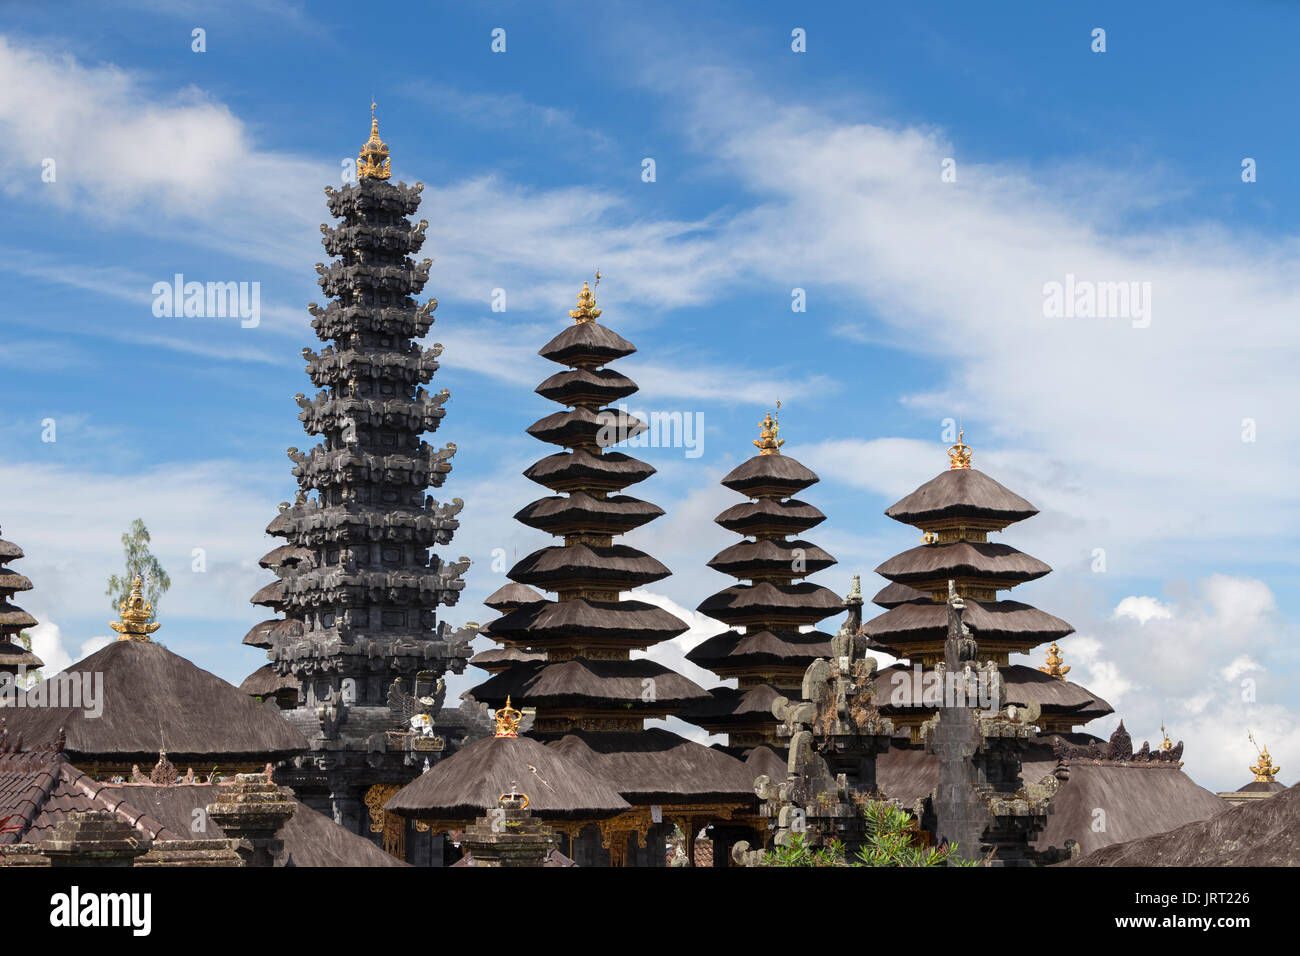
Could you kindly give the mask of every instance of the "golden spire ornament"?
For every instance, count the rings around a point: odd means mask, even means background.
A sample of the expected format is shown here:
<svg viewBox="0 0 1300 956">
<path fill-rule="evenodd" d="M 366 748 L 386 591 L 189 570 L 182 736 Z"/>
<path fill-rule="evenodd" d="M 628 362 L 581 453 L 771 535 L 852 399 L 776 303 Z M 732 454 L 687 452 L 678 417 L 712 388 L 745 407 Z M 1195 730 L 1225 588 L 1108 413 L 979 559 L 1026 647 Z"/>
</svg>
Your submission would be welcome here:
<svg viewBox="0 0 1300 956">
<path fill-rule="evenodd" d="M 950 470 L 970 470 L 971 462 L 973 455 L 973 449 L 964 444 L 964 429 L 959 431 L 958 442 L 947 450 L 950 460 Z"/>
<path fill-rule="evenodd" d="M 152 606 L 143 596 L 141 576 L 135 575 L 128 598 L 119 604 L 119 613 L 122 621 L 110 622 L 110 627 L 119 634 L 119 641 L 151 642 L 149 635 L 157 631 L 161 625 L 157 622 L 150 622 L 153 612 Z"/>
<path fill-rule="evenodd" d="M 496 737 L 514 738 L 518 737 L 518 726 L 522 719 L 522 713 L 511 706 L 511 699 L 508 695 L 505 706 L 495 712 L 494 717 L 496 725 Z"/>
<path fill-rule="evenodd" d="M 779 399 L 776 404 L 778 417 L 774 418 L 772 414 L 768 413 L 760 424 L 760 439 L 753 440 L 752 444 L 759 450 L 759 455 L 779 455 L 781 447 L 786 441 L 779 438 L 779 409 L 781 404 Z"/>
<path fill-rule="evenodd" d="M 1257 763 L 1247 769 L 1254 775 L 1254 782 L 1265 783 L 1271 783 L 1275 781 L 1275 777 L 1280 771 L 1282 767 L 1273 765 L 1266 747 L 1260 748 L 1252 734 L 1248 734 L 1251 743 L 1257 747 L 1259 753 Z"/>
<path fill-rule="evenodd" d="M 1168 752 L 1173 749 L 1174 745 L 1171 739 L 1169 737 L 1165 726 L 1162 722 L 1161 731 L 1163 736 L 1163 740 L 1159 746 L 1159 750 Z"/>
<path fill-rule="evenodd" d="M 1067 665 L 1063 666 L 1063 653 L 1054 640 L 1047 650 L 1046 659 L 1046 666 L 1039 666 L 1038 670 L 1052 677 L 1063 680 L 1065 676 L 1072 668 Z"/>
<path fill-rule="evenodd" d="M 370 137 L 360 149 L 358 160 L 358 179 L 369 178 L 388 180 L 391 174 L 391 170 L 388 146 L 380 139 L 377 120 L 375 113 L 377 103 L 372 99 L 372 119 Z"/>
<path fill-rule="evenodd" d="M 596 301 L 588 282 L 584 280 L 583 287 L 577 298 L 577 307 L 569 311 L 570 316 L 575 320 L 575 324 L 581 324 L 587 322 L 593 322 L 601 315 L 602 310 L 596 306 Z M 600 275 L 598 270 L 596 280 L 598 285 Z"/>
</svg>

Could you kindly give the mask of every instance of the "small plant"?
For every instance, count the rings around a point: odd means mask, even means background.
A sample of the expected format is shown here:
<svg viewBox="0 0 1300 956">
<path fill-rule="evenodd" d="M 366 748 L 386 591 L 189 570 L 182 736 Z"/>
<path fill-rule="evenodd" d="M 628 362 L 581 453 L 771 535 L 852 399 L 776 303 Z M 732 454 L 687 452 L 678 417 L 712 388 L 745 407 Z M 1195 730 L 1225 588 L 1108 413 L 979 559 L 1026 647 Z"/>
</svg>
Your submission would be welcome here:
<svg viewBox="0 0 1300 956">
<path fill-rule="evenodd" d="M 788 843 L 764 853 L 761 866 L 817 867 L 832 866 L 909 867 L 978 866 L 979 862 L 959 857 L 957 844 L 946 844 L 939 847 L 929 846 L 911 814 L 890 803 L 869 800 L 862 807 L 866 836 L 865 842 L 852 861 L 846 859 L 846 848 L 842 841 L 835 838 L 824 846 L 816 847 L 805 833 L 791 833 Z"/>
</svg>

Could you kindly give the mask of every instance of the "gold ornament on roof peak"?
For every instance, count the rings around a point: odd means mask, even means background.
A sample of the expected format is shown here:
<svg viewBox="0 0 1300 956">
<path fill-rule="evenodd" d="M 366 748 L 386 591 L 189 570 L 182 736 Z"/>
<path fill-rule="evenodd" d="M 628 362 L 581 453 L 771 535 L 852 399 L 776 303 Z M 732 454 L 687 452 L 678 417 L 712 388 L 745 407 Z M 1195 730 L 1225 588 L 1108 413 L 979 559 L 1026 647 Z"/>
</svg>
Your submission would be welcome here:
<svg viewBox="0 0 1300 956">
<path fill-rule="evenodd" d="M 495 736 L 499 738 L 503 737 L 514 738 L 518 736 L 518 727 L 523 715 L 520 711 L 511 706 L 511 698 L 508 696 L 505 706 L 495 712 L 494 716 L 496 725 L 496 731 Z"/>
<path fill-rule="evenodd" d="M 358 160 L 358 178 L 370 178 L 386 180 L 390 178 L 391 170 L 388 146 L 380 139 L 377 119 L 375 115 L 376 104 L 372 98 L 372 119 L 370 137 L 360 149 Z"/>
<path fill-rule="evenodd" d="M 1161 731 L 1164 738 L 1159 746 L 1160 751 L 1171 751 L 1175 745 L 1169 737 L 1165 726 L 1162 722 Z"/>
<path fill-rule="evenodd" d="M 948 453 L 950 460 L 950 470 L 970 470 L 971 462 L 973 455 L 973 449 L 963 443 L 964 435 L 964 430 L 960 430 L 957 443 L 949 448 Z"/>
<path fill-rule="evenodd" d="M 1065 675 L 1071 670 L 1070 666 L 1064 665 L 1062 651 L 1054 640 L 1047 650 L 1046 659 L 1046 666 L 1039 666 L 1038 670 L 1052 677 L 1063 680 Z"/>
<path fill-rule="evenodd" d="M 1254 782 L 1267 783 L 1274 782 L 1276 776 L 1280 771 L 1282 767 L 1273 765 L 1266 747 L 1261 748 L 1254 740 L 1253 734 L 1248 734 L 1249 738 L 1259 751 L 1257 763 L 1247 769 L 1254 774 Z"/>
<path fill-rule="evenodd" d="M 596 300 L 588 283 L 585 279 L 583 286 L 577 298 L 577 307 L 569 311 L 570 316 L 575 320 L 575 324 L 580 324 L 586 322 L 593 322 L 602 314 L 602 310 L 596 306 Z M 597 272 L 597 285 L 599 280 L 599 272 Z"/>
<path fill-rule="evenodd" d="M 150 622 L 153 612 L 151 604 L 143 598 L 142 577 L 135 575 L 128 598 L 119 604 L 119 613 L 122 621 L 110 622 L 110 627 L 120 635 L 118 641 L 131 641 L 150 642 L 149 635 L 157 631 L 161 625 L 157 622 Z"/>
<path fill-rule="evenodd" d="M 776 404 L 777 412 L 777 418 L 772 413 L 768 413 L 760 424 L 760 437 L 752 442 L 759 451 L 759 455 L 779 455 L 781 447 L 786 441 L 779 438 L 780 427 L 779 422 L 779 409 L 781 404 L 779 399 Z"/>
</svg>

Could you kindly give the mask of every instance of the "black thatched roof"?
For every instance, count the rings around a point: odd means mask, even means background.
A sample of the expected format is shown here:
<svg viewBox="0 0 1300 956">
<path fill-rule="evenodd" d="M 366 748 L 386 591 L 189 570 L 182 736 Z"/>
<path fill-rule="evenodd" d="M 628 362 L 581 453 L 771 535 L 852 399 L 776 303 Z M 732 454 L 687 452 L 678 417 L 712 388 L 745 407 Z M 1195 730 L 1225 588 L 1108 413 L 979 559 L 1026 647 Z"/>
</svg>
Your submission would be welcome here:
<svg viewBox="0 0 1300 956">
<path fill-rule="evenodd" d="M 689 679 L 649 659 L 603 661 L 575 658 L 551 663 L 523 663 L 494 676 L 470 691 L 474 699 L 498 707 L 511 697 L 516 706 L 529 705 L 545 711 L 559 713 L 569 706 L 590 706 L 622 707 L 631 715 L 641 712 L 656 713 L 707 698 L 708 692 Z M 646 678 L 654 681 L 653 700 L 644 700 Z"/>
<path fill-rule="evenodd" d="M 595 454 L 586 449 L 579 448 L 546 456 L 526 470 L 524 476 L 555 491 L 566 491 L 587 489 L 615 491 L 647 479 L 657 471 L 651 465 L 620 452 L 607 451 L 602 454 Z"/>
<path fill-rule="evenodd" d="M 559 751 L 526 737 L 493 737 L 481 739 L 441 761 L 396 793 L 384 808 L 408 816 L 472 821 L 498 805 L 498 798 L 517 785 L 530 799 L 529 810 L 539 818 L 603 819 L 631 807 L 607 781 L 589 772 Z"/>
<path fill-rule="evenodd" d="M 575 491 L 566 496 L 557 496 L 538 499 L 516 513 L 515 519 L 528 526 L 557 535 L 572 533 L 606 534 L 615 535 L 626 533 L 664 514 L 663 509 L 651 503 L 626 495 L 614 495 L 599 498 L 582 491 Z"/>
<path fill-rule="evenodd" d="M 581 446 L 596 446 L 603 447 L 613 445 L 647 431 L 647 424 L 619 409 L 604 409 L 597 412 L 584 406 L 577 407 L 544 416 L 527 429 L 527 433 L 543 441 L 568 447 Z"/>
<path fill-rule="evenodd" d="M 17 707 L 6 710 L 11 732 L 22 732 L 28 740 L 53 740 L 64 729 L 67 738 L 66 751 L 74 761 L 136 762 L 152 766 L 161 750 L 166 750 L 174 761 L 208 767 L 233 762 L 274 760 L 306 750 L 308 742 L 273 709 L 255 701 L 235 687 L 157 643 L 118 640 L 27 691 L 28 699 L 53 699 L 57 681 L 64 685 L 70 675 L 102 676 L 102 716 L 89 716 L 83 707 Z"/>
<path fill-rule="evenodd" d="M 1016 664 L 1000 668 L 1005 699 L 1000 703 L 1025 705 L 1036 702 L 1041 705 L 1044 717 L 1063 716 L 1080 725 L 1111 713 L 1113 709 L 1106 701 L 1080 685 L 1050 676 L 1032 667 Z M 912 667 L 896 664 L 879 671 L 875 679 L 876 704 L 885 713 L 895 713 L 921 705 L 919 696 L 926 691 L 924 686 L 917 687 Z"/>
<path fill-rule="evenodd" d="M 982 639 L 1024 642 L 1031 646 L 1062 638 L 1073 632 L 1072 626 L 1060 619 L 1023 603 L 1012 601 L 980 602 L 966 598 L 963 622 Z M 865 623 L 861 631 L 865 637 L 887 647 L 905 647 L 912 644 L 943 641 L 947 633 L 947 605 L 926 601 L 899 605 Z"/>
<path fill-rule="evenodd" d="M 928 594 L 917 590 L 907 585 L 891 582 L 879 591 L 872 599 L 872 603 L 887 609 L 891 609 L 905 603 L 931 600 Z"/>
<path fill-rule="evenodd" d="M 705 640 L 686 654 L 687 659 L 700 666 L 712 670 L 745 666 L 809 664 L 818 657 L 829 657 L 831 648 L 831 635 L 819 631 L 775 633 L 765 630 L 749 633 L 728 631 Z"/>
<path fill-rule="evenodd" d="M 697 609 L 700 613 L 734 627 L 779 622 L 794 625 L 810 625 L 844 609 L 843 599 L 825 587 L 808 582 L 777 584 L 770 581 L 759 581 L 752 585 L 739 584 L 725 589 L 704 600 Z"/>
<path fill-rule="evenodd" d="M 724 549 L 706 564 L 713 569 L 739 578 L 768 575 L 801 577 L 830 567 L 838 562 L 822 548 L 803 540 L 786 541 L 766 539 L 745 540 Z M 801 562 L 799 571 L 792 573 L 797 561 Z"/>
<path fill-rule="evenodd" d="M 753 773 L 756 780 L 759 775 L 767 775 L 772 783 L 779 783 L 786 780 L 788 773 L 788 754 L 781 751 L 769 745 L 760 745 L 749 751 L 744 758 L 746 768 Z"/>
<path fill-rule="evenodd" d="M 555 374 L 540 384 L 535 391 L 546 398 L 567 405 L 605 405 L 635 393 L 639 389 L 632 380 L 610 368 L 577 368 Z"/>
<path fill-rule="evenodd" d="M 263 697 L 273 695 L 282 690 L 292 689 L 296 691 L 299 687 L 299 681 L 290 674 L 281 675 L 276 672 L 273 664 L 268 663 L 259 668 L 246 677 L 239 687 L 240 691 L 250 696 Z"/>
<path fill-rule="evenodd" d="M 719 687 L 710 689 L 708 698 L 692 703 L 677 714 L 682 719 L 698 725 L 719 726 L 727 724 L 742 725 L 752 724 L 756 721 L 767 723 L 775 722 L 772 711 L 772 705 L 778 697 L 787 696 L 766 683 L 746 688 L 733 688 Z"/>
<path fill-rule="evenodd" d="M 263 568 L 272 569 L 303 564 L 311 567 L 314 563 L 315 557 L 311 550 L 291 544 L 286 544 L 273 549 L 260 559 L 259 564 Z"/>
<path fill-rule="evenodd" d="M 582 322 L 567 327 L 539 350 L 538 354 L 554 362 L 575 367 L 582 366 L 596 367 L 636 352 L 636 347 L 611 330 L 595 322 Z"/>
<path fill-rule="evenodd" d="M 525 605 L 545 601 L 544 595 L 527 586 L 513 582 L 509 582 L 487 597 L 483 602 L 486 606 L 503 613 L 507 613 Z"/>
<path fill-rule="evenodd" d="M 656 559 L 630 546 L 619 544 L 602 546 L 575 543 L 566 545 L 553 545 L 536 551 L 519 561 L 508 574 L 516 582 L 553 588 L 558 584 L 573 586 L 579 583 L 601 586 L 618 586 L 618 590 L 625 590 L 663 579 L 672 573 Z"/>
<path fill-rule="evenodd" d="M 524 651 L 517 648 L 509 647 L 507 648 L 494 648 L 480 652 L 470 659 L 469 663 L 482 669 L 494 674 L 501 672 L 517 663 L 526 662 L 537 662 L 545 660 L 545 654 Z"/>
<path fill-rule="evenodd" d="M 981 518 L 997 523 L 1011 524 L 1037 514 L 1037 508 L 980 471 L 973 469 L 954 469 L 941 473 L 884 511 L 886 515 L 906 524 L 918 525 L 946 518 Z"/>
<path fill-rule="evenodd" d="M 734 505 L 720 513 L 715 519 L 716 524 L 741 535 L 767 534 L 784 535 L 801 533 L 825 521 L 825 515 L 815 507 L 796 499 L 781 500 L 772 498 L 761 498 Z"/>
<path fill-rule="evenodd" d="M 264 621 L 254 625 L 244 637 L 242 643 L 246 645 L 264 649 L 271 649 L 277 641 L 289 640 L 303 636 L 302 620 L 277 618 Z"/>
<path fill-rule="evenodd" d="M 1300 867 L 1300 787 L 1292 786 L 1276 796 L 1228 807 L 1221 812 L 1154 834 L 1104 847 L 1064 866 L 1115 866 L 1148 867 L 1159 866 L 1202 867 L 1243 866 Z"/>
<path fill-rule="evenodd" d="M 36 655 L 22 646 L 11 641 L 0 639 L 0 670 L 15 669 L 21 666 L 31 670 L 42 667 L 44 662 Z"/>
<path fill-rule="evenodd" d="M 894 582 L 909 584 L 944 582 L 951 578 L 974 578 L 1011 585 L 1037 579 L 1051 572 L 1050 566 L 1008 545 L 997 543 L 975 543 L 962 540 L 949 543 L 922 545 L 908 550 L 889 559 L 876 568 L 877 573 Z"/>
<path fill-rule="evenodd" d="M 688 631 L 689 625 L 669 612 L 648 603 L 631 600 L 604 602 L 575 599 L 525 606 L 491 623 L 491 633 L 494 639 L 511 641 L 529 646 L 541 646 L 551 642 L 582 640 L 626 643 L 629 647 L 644 648 Z"/>
<path fill-rule="evenodd" d="M 692 742 L 660 728 L 652 728 L 638 733 L 601 733 L 575 732 L 548 744 L 592 773 L 608 780 L 626 800 L 637 805 L 747 800 L 755 801 L 752 771 L 739 760 L 721 751 Z"/>
<path fill-rule="evenodd" d="M 752 497 L 788 497 L 820 480 L 815 473 L 791 457 L 779 454 L 767 455 L 755 455 L 732 470 L 721 481 L 722 485 Z"/>
</svg>

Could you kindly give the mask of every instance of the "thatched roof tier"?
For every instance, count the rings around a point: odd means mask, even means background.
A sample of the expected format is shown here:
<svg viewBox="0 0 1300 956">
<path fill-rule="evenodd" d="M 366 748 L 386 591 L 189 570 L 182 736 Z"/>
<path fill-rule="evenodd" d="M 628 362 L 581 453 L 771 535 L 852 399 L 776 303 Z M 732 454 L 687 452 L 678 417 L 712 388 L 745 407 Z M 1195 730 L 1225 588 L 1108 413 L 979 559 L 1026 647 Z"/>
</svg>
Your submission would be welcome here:
<svg viewBox="0 0 1300 956">
<path fill-rule="evenodd" d="M 726 529 L 742 535 L 780 535 L 799 534 L 825 521 L 825 515 L 815 507 L 796 499 L 781 500 L 772 498 L 760 498 L 756 500 L 739 503 L 725 510 L 717 516 L 714 522 Z"/>
<path fill-rule="evenodd" d="M 608 779 L 624 798 L 635 805 L 674 804 L 732 801 L 750 803 L 755 801 L 752 772 L 739 760 L 721 751 L 695 743 L 663 729 L 651 728 L 639 733 L 604 733 L 574 732 L 548 745 L 596 775 Z"/>
<path fill-rule="evenodd" d="M 491 636 L 495 639 L 525 646 L 544 647 L 550 644 L 570 645 L 575 642 L 643 649 L 688 631 L 689 625 L 669 612 L 648 603 L 630 600 L 605 602 L 574 598 L 569 600 L 525 606 L 491 623 Z"/>
<path fill-rule="evenodd" d="M 6 563 L 23 558 L 24 553 L 20 546 L 12 542 L 0 538 L 0 563 Z"/>
<path fill-rule="evenodd" d="M 920 600 L 931 601 L 930 595 L 903 584 L 891 582 L 879 591 L 872 599 L 872 603 L 887 609 L 891 609 L 905 603 L 914 602 Z"/>
<path fill-rule="evenodd" d="M 283 580 L 277 580 L 266 585 L 257 591 L 250 600 L 251 604 L 269 607 L 277 611 L 282 611 L 286 604 L 286 587 Z"/>
<path fill-rule="evenodd" d="M 256 702 L 240 690 L 161 645 L 145 641 L 115 641 L 27 691 L 26 700 L 66 700 L 67 686 L 102 679 L 102 714 L 97 716 L 81 701 L 71 701 L 76 706 L 28 706 L 9 709 L 7 716 L 11 732 L 22 732 L 27 740 L 53 740 L 62 729 L 66 734 L 66 751 L 74 762 L 154 765 L 160 749 L 168 752 L 174 762 L 206 766 L 284 758 L 307 749 L 307 741 L 274 710 Z"/>
<path fill-rule="evenodd" d="M 1037 514 L 1037 508 L 977 469 L 966 468 L 944 471 L 887 509 L 884 514 L 898 521 L 925 529 L 934 523 L 942 524 L 950 519 L 979 519 L 982 526 L 991 530 L 999 529 Z"/>
<path fill-rule="evenodd" d="M 6 592 L 10 594 L 20 591 L 30 590 L 32 586 L 30 579 L 23 575 L 4 567 L 0 567 L 0 592 Z"/>
<path fill-rule="evenodd" d="M 520 560 L 508 574 L 516 582 L 543 587 L 549 590 L 580 587 L 630 589 L 668 577 L 672 573 L 663 564 L 643 552 L 625 545 L 597 546 L 576 543 L 543 548 Z"/>
<path fill-rule="evenodd" d="M 509 582 L 490 595 L 482 602 L 488 607 L 503 613 L 508 613 L 526 605 L 547 600 L 541 593 L 527 586 L 513 582 Z"/>
<path fill-rule="evenodd" d="M 819 481 L 818 476 L 793 458 L 783 455 L 755 455 L 728 473 L 720 482 L 725 486 L 753 498 L 766 497 L 785 498 Z"/>
<path fill-rule="evenodd" d="M 685 708 L 678 714 L 682 719 L 715 732 L 725 732 L 726 728 L 733 726 L 765 725 L 774 723 L 772 705 L 778 697 L 787 696 L 768 684 L 761 684 L 746 688 L 733 688 L 719 687 L 710 689 L 708 698 L 694 703 Z"/>
<path fill-rule="evenodd" d="M 803 577 L 832 566 L 837 563 L 831 555 L 819 547 L 804 540 L 787 541 L 765 538 L 753 541 L 747 540 L 725 548 L 706 564 L 713 569 L 739 578 L 772 578 L 788 580 L 793 577 Z"/>
<path fill-rule="evenodd" d="M 500 708 L 509 697 L 518 706 L 532 706 L 549 714 L 560 714 L 567 708 L 580 708 L 586 711 L 608 710 L 623 716 L 656 716 L 708 697 L 708 692 L 689 679 L 649 659 L 625 660 L 589 660 L 581 657 L 552 663 L 520 664 L 492 677 L 469 692 L 475 700 Z M 647 696 L 648 686 L 654 692 Z"/>
<path fill-rule="evenodd" d="M 828 616 L 843 610 L 843 600 L 827 588 L 808 582 L 778 584 L 768 581 L 761 581 L 751 585 L 738 584 L 723 590 L 704 600 L 697 608 L 699 612 L 731 626 L 746 626 L 786 624 L 797 626 L 814 624 Z"/>
<path fill-rule="evenodd" d="M 775 633 L 765 630 L 747 633 L 728 631 L 707 639 L 686 654 L 686 658 L 696 664 L 719 673 L 764 666 L 805 667 L 818 657 L 830 657 L 832 636 L 820 631 Z"/>
<path fill-rule="evenodd" d="M 598 455 L 582 447 L 544 457 L 524 472 L 524 476 L 557 492 L 582 490 L 597 491 L 616 491 L 646 479 L 656 472 L 652 466 L 620 452 L 606 452 Z"/>
<path fill-rule="evenodd" d="M 1269 781 L 1253 781 L 1237 789 L 1235 792 L 1242 793 L 1273 793 L 1280 792 L 1287 789 L 1285 785 L 1275 780 Z"/>
<path fill-rule="evenodd" d="M 579 368 L 555 374 L 540 384 L 535 391 L 544 397 L 569 406 L 604 406 L 634 393 L 639 389 L 632 380 L 610 368 Z"/>
<path fill-rule="evenodd" d="M 239 687 L 240 691 L 252 697 L 265 697 L 272 696 L 281 691 L 290 690 L 298 691 L 300 685 L 297 679 L 290 674 L 282 675 L 276 672 L 274 665 L 269 663 L 259 668 L 246 677 Z"/>
<path fill-rule="evenodd" d="M 1073 627 L 1061 619 L 1028 605 L 1014 601 L 980 602 L 967 598 L 962 619 L 982 644 L 992 641 L 1022 644 L 1028 648 L 1073 634 Z M 943 643 L 947 633 L 947 605 L 926 601 L 899 605 L 865 623 L 862 628 L 863 635 L 883 646 L 904 650 L 912 645 Z"/>
<path fill-rule="evenodd" d="M 409 818 L 473 821 L 498 805 L 499 796 L 517 786 L 529 796 L 529 811 L 540 819 L 604 819 L 630 809 L 630 805 L 603 777 L 597 776 L 561 752 L 528 737 L 485 737 L 443 760 L 397 792 L 383 808 Z"/>
<path fill-rule="evenodd" d="M 628 496 L 620 495 L 597 497 L 582 491 L 575 491 L 566 496 L 546 497 L 533 502 L 517 513 L 515 519 L 528 526 L 556 535 L 576 534 L 613 535 L 626 533 L 664 514 L 663 509 L 653 504 Z"/>
<path fill-rule="evenodd" d="M 294 566 L 302 565 L 311 566 L 314 560 L 314 555 L 309 549 L 291 544 L 285 544 L 270 551 L 259 560 L 259 565 L 264 568 L 271 569 L 279 568 L 287 565 Z"/>
<path fill-rule="evenodd" d="M 279 641 L 293 640 L 302 637 L 304 632 L 302 620 L 292 619 L 273 619 L 261 622 L 253 626 L 243 639 L 242 644 L 269 650 Z"/>
<path fill-rule="evenodd" d="M 24 610 L 5 601 L 0 603 L 0 633 L 16 633 L 26 628 L 36 626 L 39 622 Z"/>
<path fill-rule="evenodd" d="M 36 655 L 19 644 L 9 640 L 0 639 L 0 671 L 11 671 L 16 672 L 19 667 L 33 670 L 44 666 L 44 662 Z"/>
<path fill-rule="evenodd" d="M 543 441 L 568 448 L 581 447 L 590 448 L 611 446 L 642 433 L 648 429 L 646 423 L 619 409 L 603 409 L 598 412 L 586 407 L 579 406 L 568 410 L 554 413 L 540 419 L 526 430 L 529 434 Z"/>
<path fill-rule="evenodd" d="M 636 349 L 632 344 L 608 328 L 595 322 L 582 322 L 567 327 L 539 350 L 538 354 L 554 362 L 572 367 L 594 368 L 635 353 Z"/>
<path fill-rule="evenodd" d="M 770 781 L 778 784 L 786 780 L 788 772 L 788 755 L 775 747 L 765 744 L 754 747 L 744 755 L 744 760 L 747 770 L 754 774 L 755 778 L 761 775 L 767 775 Z"/>
<path fill-rule="evenodd" d="M 493 674 L 497 674 L 521 662 L 537 662 L 545 660 L 545 654 L 524 651 L 517 648 L 508 647 L 506 648 L 494 648 L 480 652 L 470 659 L 469 663 Z"/>
<path fill-rule="evenodd" d="M 1168 867 L 1300 867 L 1300 840 L 1295 839 L 1300 826 L 1300 786 L 1293 786 L 1273 797 L 1245 802 L 1214 814 L 1211 802 L 1197 794 L 1200 817 L 1155 833 L 1138 833 L 1145 821 L 1141 819 L 1126 820 L 1125 835 L 1117 841 L 1063 865 L 1071 866 Z M 1175 794 L 1173 782 L 1163 781 L 1171 799 L 1178 800 L 1181 806 L 1190 808 L 1192 795 L 1181 785 Z M 1052 832 L 1055 813 L 1038 845 Z"/>
<path fill-rule="evenodd" d="M 924 591 L 945 590 L 950 579 L 971 581 L 997 588 L 1006 588 L 1042 577 L 1051 572 L 1050 566 L 1008 545 L 997 543 L 975 543 L 960 540 L 949 543 L 922 545 L 908 550 L 882 563 L 875 572 L 896 583 L 907 584 Z"/>
<path fill-rule="evenodd" d="M 1078 684 L 1054 677 L 1026 665 L 1009 665 L 1001 668 L 1004 698 L 999 705 L 1038 703 L 1041 707 L 1044 722 L 1078 725 L 1113 713 L 1113 709 L 1105 700 Z M 914 669 L 897 663 L 879 671 L 874 681 L 876 706 L 888 717 L 919 709 L 932 710 L 934 705 L 925 703 L 925 694 L 933 692 L 925 681 L 916 681 Z"/>
</svg>

